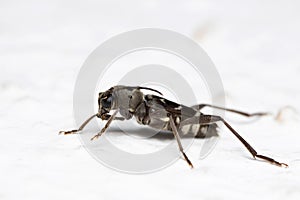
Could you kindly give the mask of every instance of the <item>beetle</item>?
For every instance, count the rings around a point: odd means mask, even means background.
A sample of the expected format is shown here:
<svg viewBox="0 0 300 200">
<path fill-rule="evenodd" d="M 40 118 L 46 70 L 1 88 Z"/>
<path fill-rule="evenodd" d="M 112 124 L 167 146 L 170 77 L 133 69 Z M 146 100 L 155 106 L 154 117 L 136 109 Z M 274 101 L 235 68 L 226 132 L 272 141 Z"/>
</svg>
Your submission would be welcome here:
<svg viewBox="0 0 300 200">
<path fill-rule="evenodd" d="M 134 117 L 139 124 L 145 125 L 160 130 L 169 131 L 173 133 L 178 145 L 179 149 L 189 166 L 193 169 L 193 164 L 185 153 L 181 143 L 180 135 L 184 135 L 193 132 L 196 137 L 204 137 L 209 131 L 216 132 L 218 127 L 216 123 L 221 122 L 233 133 L 252 155 L 254 159 L 258 158 L 280 167 L 288 167 L 288 165 L 277 161 L 272 158 L 259 154 L 257 152 L 228 122 L 221 117 L 216 115 L 210 115 L 202 113 L 201 110 L 205 107 L 215 108 L 242 115 L 246 117 L 259 116 L 263 116 L 269 114 L 260 112 L 251 114 L 233 109 L 225 108 L 208 104 L 200 104 L 189 107 L 182 104 L 179 104 L 162 97 L 162 93 L 157 90 L 147 87 L 117 85 L 103 92 L 100 92 L 98 98 L 98 112 L 90 117 L 77 129 L 69 131 L 60 131 L 59 134 L 73 134 L 82 131 L 87 124 L 95 117 L 107 121 L 105 125 L 100 132 L 93 136 L 91 140 L 97 139 L 99 137 L 105 132 L 112 122 L 114 120 L 128 120 Z M 148 90 L 161 95 L 145 94 L 141 90 Z M 120 116 L 116 116 L 119 112 Z"/>
</svg>

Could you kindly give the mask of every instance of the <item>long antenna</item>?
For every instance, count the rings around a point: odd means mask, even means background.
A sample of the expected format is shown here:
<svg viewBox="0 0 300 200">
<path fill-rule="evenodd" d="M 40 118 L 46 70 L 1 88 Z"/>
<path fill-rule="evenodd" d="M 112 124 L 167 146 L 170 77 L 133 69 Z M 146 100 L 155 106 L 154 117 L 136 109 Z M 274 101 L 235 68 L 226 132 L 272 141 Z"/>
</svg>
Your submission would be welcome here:
<svg viewBox="0 0 300 200">
<path fill-rule="evenodd" d="M 164 95 L 159 91 L 151 88 L 145 87 L 140 87 L 140 86 L 136 88 L 141 89 L 143 89 L 153 91 L 161 95 L 162 96 Z"/>
<path fill-rule="evenodd" d="M 159 91 L 158 90 L 146 87 L 138 86 L 118 86 L 118 88 L 115 88 L 113 87 L 108 90 L 115 91 L 128 88 L 135 89 L 143 89 L 153 91 L 161 95 L 162 96 L 164 95 Z"/>
</svg>

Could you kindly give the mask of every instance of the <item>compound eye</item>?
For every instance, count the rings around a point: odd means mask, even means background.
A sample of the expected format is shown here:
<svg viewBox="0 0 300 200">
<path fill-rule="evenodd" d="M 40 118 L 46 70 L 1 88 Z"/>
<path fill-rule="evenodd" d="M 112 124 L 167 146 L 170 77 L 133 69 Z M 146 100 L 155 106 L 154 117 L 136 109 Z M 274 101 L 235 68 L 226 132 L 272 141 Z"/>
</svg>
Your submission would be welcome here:
<svg viewBox="0 0 300 200">
<path fill-rule="evenodd" d="M 101 102 L 102 106 L 102 107 L 106 108 L 110 108 L 111 106 L 112 100 L 112 96 L 107 97 L 109 98 L 104 99 L 103 98 Z"/>
</svg>

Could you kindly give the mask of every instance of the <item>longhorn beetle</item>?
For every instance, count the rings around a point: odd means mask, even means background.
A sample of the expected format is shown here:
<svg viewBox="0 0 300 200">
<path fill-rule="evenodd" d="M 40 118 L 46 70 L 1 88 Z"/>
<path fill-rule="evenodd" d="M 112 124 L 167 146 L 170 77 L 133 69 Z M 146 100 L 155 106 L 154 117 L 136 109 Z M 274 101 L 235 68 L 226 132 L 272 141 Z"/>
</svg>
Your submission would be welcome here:
<svg viewBox="0 0 300 200">
<path fill-rule="evenodd" d="M 162 93 L 154 89 L 146 87 L 138 87 L 117 85 L 104 92 L 100 92 L 98 98 L 98 112 L 87 119 L 78 129 L 69 131 L 60 131 L 59 134 L 73 134 L 83 130 L 84 127 L 95 117 L 97 117 L 107 121 L 105 125 L 100 132 L 91 138 L 91 140 L 96 139 L 102 135 L 110 125 L 113 120 L 128 120 L 134 117 L 139 124 L 146 125 L 159 130 L 170 131 L 173 133 L 178 145 L 179 149 L 189 166 L 193 169 L 193 165 L 185 153 L 182 146 L 179 134 L 186 134 L 192 131 L 196 136 L 200 137 L 207 134 L 208 130 L 216 131 L 217 127 L 216 123 L 221 122 L 236 136 L 252 155 L 254 159 L 258 158 L 266 161 L 272 164 L 282 167 L 288 167 L 286 163 L 281 163 L 269 157 L 258 154 L 254 148 L 238 134 L 238 132 L 220 116 L 203 114 L 200 110 L 205 107 L 209 107 L 223 110 L 242 115 L 246 117 L 259 116 L 265 115 L 268 113 L 256 113 L 250 114 L 240 111 L 207 104 L 200 104 L 190 107 L 170 101 L 162 97 Z M 149 94 L 143 94 L 142 90 L 148 90 L 158 93 L 160 96 Z M 118 112 L 121 116 L 120 117 L 116 116 Z"/>
</svg>

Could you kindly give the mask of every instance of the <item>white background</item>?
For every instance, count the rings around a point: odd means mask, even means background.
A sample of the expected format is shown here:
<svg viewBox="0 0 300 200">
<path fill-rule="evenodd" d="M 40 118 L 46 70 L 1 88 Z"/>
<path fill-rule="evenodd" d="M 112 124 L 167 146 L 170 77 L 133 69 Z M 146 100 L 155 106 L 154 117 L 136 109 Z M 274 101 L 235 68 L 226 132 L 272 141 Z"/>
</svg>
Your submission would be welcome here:
<svg viewBox="0 0 300 200">
<path fill-rule="evenodd" d="M 300 93 L 299 89 L 300 61 L 299 55 L 300 29 L 299 15 L 300 3 L 292 0 L 218 1 L 199 0 L 181 1 L 177 0 L 123 1 L 13 1 L 2 1 L 0 3 L 0 150 L 0 199 L 142 199 L 165 198 L 180 199 L 255 199 L 299 199 L 300 195 L 300 139 L 299 110 Z M 72 103 L 72 94 L 77 74 L 82 64 L 91 51 L 108 38 L 125 31 L 145 27 L 163 28 L 173 30 L 191 37 L 202 46 L 214 62 L 222 78 L 226 94 L 227 106 L 249 111 L 270 111 L 276 114 L 281 107 L 289 106 L 293 108 L 285 110 L 280 121 L 274 120 L 274 116 L 267 117 L 247 123 L 245 119 L 237 118 L 230 120 L 232 124 L 259 152 L 274 157 L 291 165 L 288 169 L 279 168 L 263 162 L 252 160 L 249 154 L 236 138 L 225 129 L 221 130 L 221 139 L 212 153 L 204 160 L 198 160 L 199 147 L 196 142 L 187 153 L 194 162 L 195 169 L 191 171 L 183 160 L 179 160 L 172 166 L 156 173 L 145 175 L 131 175 L 118 173 L 103 166 L 93 159 L 82 146 L 77 136 L 57 136 L 59 130 L 73 128 Z"/>
</svg>

